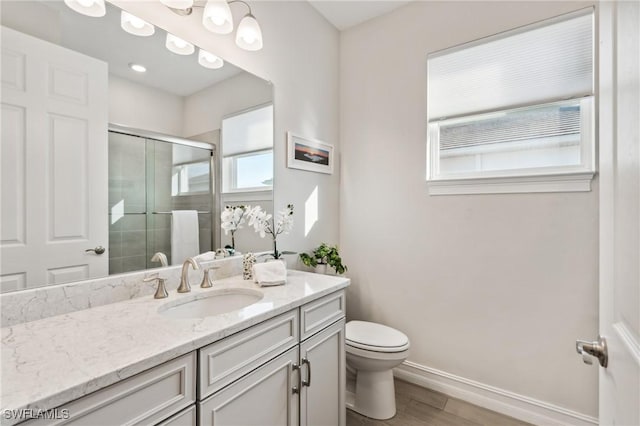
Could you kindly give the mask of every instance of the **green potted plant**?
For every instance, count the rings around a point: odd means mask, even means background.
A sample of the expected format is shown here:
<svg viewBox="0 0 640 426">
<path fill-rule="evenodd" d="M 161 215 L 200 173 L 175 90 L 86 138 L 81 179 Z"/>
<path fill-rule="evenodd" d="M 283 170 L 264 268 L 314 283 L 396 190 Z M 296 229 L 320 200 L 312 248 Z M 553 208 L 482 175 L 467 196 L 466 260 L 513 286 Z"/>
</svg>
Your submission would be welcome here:
<svg viewBox="0 0 640 426">
<path fill-rule="evenodd" d="M 343 264 L 337 246 L 330 246 L 325 243 L 321 243 L 321 245 L 314 249 L 311 254 L 305 253 L 300 254 L 300 258 L 303 264 L 307 266 L 316 268 L 316 272 L 322 273 L 326 273 L 326 267 L 328 266 L 334 269 L 337 274 L 342 274 L 348 270 L 347 266 Z"/>
</svg>

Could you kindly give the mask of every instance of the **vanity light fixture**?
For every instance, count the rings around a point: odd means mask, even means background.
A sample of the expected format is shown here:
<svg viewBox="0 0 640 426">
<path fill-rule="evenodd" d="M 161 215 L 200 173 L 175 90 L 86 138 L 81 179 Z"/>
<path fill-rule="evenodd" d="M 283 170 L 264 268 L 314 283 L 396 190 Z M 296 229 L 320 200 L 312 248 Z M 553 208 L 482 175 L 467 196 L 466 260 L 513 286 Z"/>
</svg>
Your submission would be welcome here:
<svg viewBox="0 0 640 426">
<path fill-rule="evenodd" d="M 224 61 L 219 57 L 209 52 L 202 49 L 199 49 L 198 59 L 198 63 L 202 66 L 206 68 L 213 69 L 219 69 L 224 65 Z"/>
<path fill-rule="evenodd" d="M 141 73 L 147 72 L 146 71 L 146 67 L 145 67 L 142 65 L 133 63 L 129 63 L 129 68 L 136 72 Z"/>
<path fill-rule="evenodd" d="M 105 3 L 104 0 L 64 0 L 64 2 L 68 7 L 77 12 L 84 15 L 92 17 L 103 17 L 106 13 Z"/>
<path fill-rule="evenodd" d="M 194 53 L 195 49 L 194 45 L 172 34 L 167 33 L 166 40 L 166 44 L 167 49 L 174 53 L 181 55 L 190 55 Z"/>
<path fill-rule="evenodd" d="M 179 8 L 167 5 L 169 0 L 160 0 L 166 5 L 175 13 L 181 16 L 187 16 L 193 14 L 193 8 L 200 8 L 204 7 L 202 18 L 202 23 L 205 28 L 210 31 L 219 34 L 230 34 L 233 30 L 233 17 L 229 6 L 234 3 L 243 3 L 248 9 L 248 13 L 243 17 L 238 26 L 236 34 L 236 45 L 244 50 L 255 51 L 260 50 L 263 46 L 262 32 L 257 20 L 253 15 L 250 5 L 243 0 L 208 0 L 204 6 L 195 3 L 188 7 Z"/>
<path fill-rule="evenodd" d="M 151 24 L 123 10 L 121 13 L 121 26 L 123 30 L 131 34 L 139 36 L 149 36 L 153 35 L 155 31 L 155 27 Z"/>
<path fill-rule="evenodd" d="M 160 0 L 161 3 L 168 7 L 172 9 L 181 9 L 185 10 L 191 8 L 193 5 L 194 1 L 192 0 Z"/>
</svg>

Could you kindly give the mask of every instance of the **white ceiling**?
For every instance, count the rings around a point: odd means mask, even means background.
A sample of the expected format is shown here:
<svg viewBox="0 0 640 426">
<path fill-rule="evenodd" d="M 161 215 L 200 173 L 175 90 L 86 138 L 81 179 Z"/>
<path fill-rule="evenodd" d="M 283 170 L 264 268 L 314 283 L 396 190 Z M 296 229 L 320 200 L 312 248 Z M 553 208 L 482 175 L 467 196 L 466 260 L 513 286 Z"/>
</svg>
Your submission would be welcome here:
<svg viewBox="0 0 640 426">
<path fill-rule="evenodd" d="M 330 22 L 341 31 L 357 25 L 368 20 L 388 13 L 410 2 L 406 0 L 309 0 L 309 3 L 325 17 Z"/>
<path fill-rule="evenodd" d="M 36 2 L 24 1 L 23 4 L 40 3 L 59 12 L 60 28 L 60 45 L 104 61 L 109 64 L 109 72 L 125 79 L 181 96 L 187 96 L 241 73 L 242 70 L 226 62 L 222 68 L 217 70 L 208 69 L 199 65 L 197 52 L 188 56 L 182 56 L 169 52 L 165 47 L 166 32 L 157 27 L 155 34 L 149 37 L 140 37 L 131 35 L 120 29 L 120 10 L 107 2 L 107 15 L 100 19 L 90 18 L 72 11 L 60 0 L 40 0 Z M 128 63 L 136 63 L 144 65 L 148 70 L 143 74 L 134 72 L 129 68 Z"/>
</svg>

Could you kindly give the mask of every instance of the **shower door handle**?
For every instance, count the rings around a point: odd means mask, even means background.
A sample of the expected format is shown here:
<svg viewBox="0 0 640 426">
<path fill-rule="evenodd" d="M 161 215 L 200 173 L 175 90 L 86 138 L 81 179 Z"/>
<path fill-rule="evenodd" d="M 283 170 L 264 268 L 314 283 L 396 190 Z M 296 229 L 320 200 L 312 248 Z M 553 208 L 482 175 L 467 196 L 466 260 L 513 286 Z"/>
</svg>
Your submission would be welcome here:
<svg viewBox="0 0 640 426">
<path fill-rule="evenodd" d="M 86 249 L 85 252 L 93 252 L 97 255 L 101 255 L 101 254 L 105 253 L 106 249 L 105 248 L 101 246 L 97 246 L 97 247 L 90 249 Z"/>
</svg>

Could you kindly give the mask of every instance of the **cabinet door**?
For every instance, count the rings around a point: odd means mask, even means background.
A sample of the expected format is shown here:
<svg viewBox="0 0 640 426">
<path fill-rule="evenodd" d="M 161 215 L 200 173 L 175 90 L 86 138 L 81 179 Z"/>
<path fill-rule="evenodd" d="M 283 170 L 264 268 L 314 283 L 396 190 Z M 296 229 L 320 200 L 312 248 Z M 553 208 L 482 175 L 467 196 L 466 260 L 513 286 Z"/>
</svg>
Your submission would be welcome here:
<svg viewBox="0 0 640 426">
<path fill-rule="evenodd" d="M 195 404 L 188 408 L 178 413 L 166 420 L 155 426 L 197 426 L 196 411 Z"/>
<path fill-rule="evenodd" d="M 299 425 L 298 412 L 298 372 L 294 370 L 299 358 L 298 346 L 296 346 L 213 395 L 199 404 L 199 417 L 201 426 L 295 426 Z"/>
<path fill-rule="evenodd" d="M 331 425 L 342 426 L 346 425 L 345 394 L 346 367 L 345 360 L 345 320 L 341 319 L 321 332 L 308 339 L 300 345 L 301 367 L 300 373 L 302 378 L 300 401 L 300 426 L 322 426 Z"/>
</svg>

